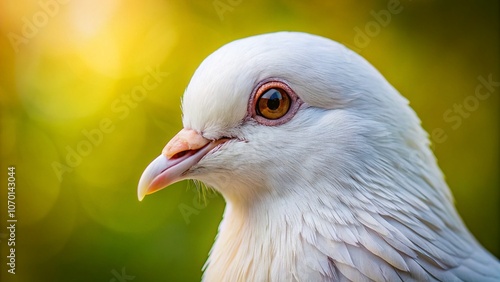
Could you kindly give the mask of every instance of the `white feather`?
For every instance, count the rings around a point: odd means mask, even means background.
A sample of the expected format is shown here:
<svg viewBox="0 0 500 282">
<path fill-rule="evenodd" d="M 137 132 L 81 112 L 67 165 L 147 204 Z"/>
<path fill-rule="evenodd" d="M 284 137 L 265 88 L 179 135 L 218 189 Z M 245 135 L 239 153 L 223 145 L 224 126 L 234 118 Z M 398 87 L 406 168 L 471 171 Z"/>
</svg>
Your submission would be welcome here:
<svg viewBox="0 0 500 282">
<path fill-rule="evenodd" d="M 209 281 L 444 281 L 500 281 L 500 262 L 479 245 L 465 227 L 454 208 L 451 195 L 430 149 L 427 136 L 407 101 L 365 60 L 336 42 L 320 37 L 302 33 L 282 32 L 251 37 L 229 43 L 208 57 L 194 74 L 183 98 L 183 125 L 202 133 L 205 138 L 235 137 L 238 141 L 226 142 L 219 150 L 206 156 L 188 172 L 190 176 L 218 189 L 228 202 L 217 238 L 205 267 L 204 280 Z M 266 126 L 246 117 L 250 95 L 257 84 L 266 78 L 276 78 L 286 81 L 304 103 L 292 120 L 278 126 Z"/>
</svg>

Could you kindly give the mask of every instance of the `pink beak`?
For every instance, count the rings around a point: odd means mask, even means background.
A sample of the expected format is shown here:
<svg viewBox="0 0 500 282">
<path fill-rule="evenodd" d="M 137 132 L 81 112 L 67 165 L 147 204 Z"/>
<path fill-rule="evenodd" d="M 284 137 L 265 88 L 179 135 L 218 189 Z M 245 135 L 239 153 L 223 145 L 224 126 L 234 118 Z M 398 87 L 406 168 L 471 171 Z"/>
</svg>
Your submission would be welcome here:
<svg viewBox="0 0 500 282">
<path fill-rule="evenodd" d="M 151 162 L 143 173 L 139 181 L 138 190 L 138 197 L 140 202 L 147 195 L 160 190 L 176 182 L 186 179 L 185 172 L 200 161 L 206 154 L 219 145 L 227 141 L 229 139 L 223 139 L 212 141 L 208 140 L 192 129 L 182 129 L 179 133 L 170 140 L 163 150 L 161 155 Z"/>
</svg>

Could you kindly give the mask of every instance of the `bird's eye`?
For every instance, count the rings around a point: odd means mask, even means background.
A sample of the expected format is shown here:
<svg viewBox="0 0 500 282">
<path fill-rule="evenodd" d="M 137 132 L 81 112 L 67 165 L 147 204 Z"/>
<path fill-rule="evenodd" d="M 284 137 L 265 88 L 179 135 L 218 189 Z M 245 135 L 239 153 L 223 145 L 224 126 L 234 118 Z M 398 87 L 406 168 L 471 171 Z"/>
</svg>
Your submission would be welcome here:
<svg viewBox="0 0 500 282">
<path fill-rule="evenodd" d="M 248 104 L 248 116 L 261 124 L 270 126 L 274 126 L 286 123 L 292 118 L 299 109 L 303 102 L 286 81 L 278 78 L 269 78 L 260 82 L 254 89 L 250 97 L 250 100 Z"/>
<path fill-rule="evenodd" d="M 256 106 L 256 113 L 264 118 L 273 120 L 278 119 L 282 117 L 287 113 L 290 108 L 291 100 L 289 96 L 286 91 L 280 88 L 270 88 L 262 93 L 257 99 Z"/>
</svg>

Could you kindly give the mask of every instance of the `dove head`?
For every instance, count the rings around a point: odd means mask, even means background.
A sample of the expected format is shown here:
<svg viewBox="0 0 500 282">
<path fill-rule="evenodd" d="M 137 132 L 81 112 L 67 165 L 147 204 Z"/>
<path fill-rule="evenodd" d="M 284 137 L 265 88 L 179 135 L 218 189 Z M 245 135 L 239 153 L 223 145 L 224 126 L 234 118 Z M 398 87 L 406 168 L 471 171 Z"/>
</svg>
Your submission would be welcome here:
<svg viewBox="0 0 500 282">
<path fill-rule="evenodd" d="M 427 136 L 407 101 L 365 60 L 340 44 L 318 36 L 294 32 L 281 32 L 246 38 L 229 43 L 207 57 L 195 72 L 183 97 L 183 129 L 168 143 L 159 157 L 150 164 L 141 177 L 138 193 L 140 199 L 181 179 L 194 179 L 213 187 L 223 195 L 227 203 L 217 238 L 205 267 L 204 281 L 359 281 L 363 280 L 384 281 L 439 279 L 446 282 L 457 278 L 451 269 L 469 280 L 480 280 L 487 276 L 468 276 L 467 264 L 458 264 L 471 258 L 468 246 L 477 246 L 453 207 L 451 195 L 429 146 Z M 478 261 L 488 261 L 490 256 L 478 251 Z"/>
<path fill-rule="evenodd" d="M 182 179 L 199 180 L 221 192 L 228 202 L 249 203 L 268 196 L 273 198 L 311 193 L 311 189 L 328 189 L 325 187 L 350 187 L 337 189 L 357 189 L 348 183 L 362 181 L 356 173 L 390 169 L 395 164 L 402 166 L 416 160 L 432 164 L 434 160 L 427 147 L 427 139 L 407 101 L 364 59 L 342 45 L 326 38 L 298 32 L 280 32 L 255 36 L 231 42 L 216 51 L 204 60 L 194 74 L 184 95 L 182 103 L 184 128 L 165 148 L 162 154 L 144 173 L 139 186 L 139 198 Z"/>
</svg>

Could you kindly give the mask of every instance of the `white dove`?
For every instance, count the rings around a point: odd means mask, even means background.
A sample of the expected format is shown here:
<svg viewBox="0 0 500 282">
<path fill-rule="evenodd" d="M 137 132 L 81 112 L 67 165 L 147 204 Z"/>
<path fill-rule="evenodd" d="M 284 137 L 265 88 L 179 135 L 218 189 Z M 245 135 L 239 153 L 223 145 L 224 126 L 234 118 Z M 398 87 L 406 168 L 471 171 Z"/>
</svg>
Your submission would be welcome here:
<svg viewBox="0 0 500 282">
<path fill-rule="evenodd" d="M 199 180 L 221 193 L 227 203 L 216 240 L 204 268 L 203 281 L 500 281 L 500 262 L 478 243 L 467 229 L 454 208 L 452 196 L 430 148 L 426 132 L 421 128 L 419 119 L 403 97 L 365 60 L 342 45 L 326 38 L 299 32 L 278 32 L 237 40 L 222 47 L 205 59 L 194 74 L 183 96 L 183 129 L 167 144 L 162 153 L 145 170 L 139 182 L 138 195 L 140 201 L 147 195 L 183 179 Z"/>
</svg>

